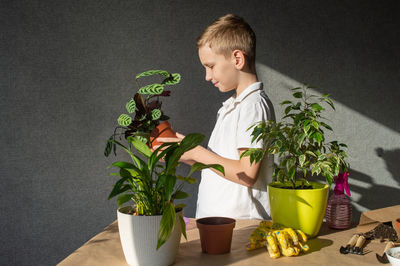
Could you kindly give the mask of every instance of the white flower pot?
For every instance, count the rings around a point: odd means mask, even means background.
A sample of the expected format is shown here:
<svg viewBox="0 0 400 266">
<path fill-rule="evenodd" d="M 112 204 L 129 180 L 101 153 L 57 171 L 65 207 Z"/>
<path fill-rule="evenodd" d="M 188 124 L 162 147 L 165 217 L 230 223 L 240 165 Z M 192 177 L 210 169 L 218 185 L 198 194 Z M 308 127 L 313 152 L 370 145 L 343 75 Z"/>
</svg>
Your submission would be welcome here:
<svg viewBox="0 0 400 266">
<path fill-rule="evenodd" d="M 178 215 L 183 215 L 183 211 L 177 212 L 175 225 L 168 240 L 157 250 L 157 237 L 162 215 L 152 216 L 136 216 L 125 213 L 134 207 L 130 206 L 120 208 L 117 212 L 119 233 L 123 250 L 126 260 L 129 265 L 158 266 L 167 266 L 173 264 L 178 250 L 181 237 L 181 232 L 179 219 Z"/>
</svg>

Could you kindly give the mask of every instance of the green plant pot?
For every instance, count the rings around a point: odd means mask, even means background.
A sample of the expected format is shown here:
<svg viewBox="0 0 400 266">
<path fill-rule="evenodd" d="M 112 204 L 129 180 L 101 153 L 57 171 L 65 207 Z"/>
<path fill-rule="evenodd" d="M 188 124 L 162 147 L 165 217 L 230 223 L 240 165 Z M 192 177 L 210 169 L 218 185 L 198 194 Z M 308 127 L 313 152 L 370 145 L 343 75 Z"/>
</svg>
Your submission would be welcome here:
<svg viewBox="0 0 400 266">
<path fill-rule="evenodd" d="M 271 216 L 274 223 L 278 223 L 291 228 L 301 230 L 311 238 L 316 236 L 320 229 L 324 217 L 327 204 L 329 189 L 328 185 L 315 182 L 309 182 L 313 189 L 293 189 L 281 188 L 290 184 L 280 183 L 282 182 L 273 182 L 268 185 L 269 196 L 271 212 Z"/>
</svg>

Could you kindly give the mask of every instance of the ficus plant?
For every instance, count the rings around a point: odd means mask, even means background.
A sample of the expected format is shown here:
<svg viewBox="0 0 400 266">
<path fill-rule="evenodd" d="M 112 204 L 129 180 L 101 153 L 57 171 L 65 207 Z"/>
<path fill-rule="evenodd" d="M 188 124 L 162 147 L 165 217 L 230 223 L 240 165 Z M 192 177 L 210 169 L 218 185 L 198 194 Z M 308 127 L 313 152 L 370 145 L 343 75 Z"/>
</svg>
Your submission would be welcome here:
<svg viewBox="0 0 400 266">
<path fill-rule="evenodd" d="M 334 141 L 327 142 L 325 138 L 325 130 L 332 131 L 332 127 L 328 124 L 322 115 L 325 110 L 324 104 L 335 110 L 334 104 L 328 94 L 320 96 L 309 94 L 309 86 L 305 86 L 293 88 L 293 99 L 284 101 L 280 104 L 284 106 L 284 115 L 281 122 L 269 121 L 263 121 L 256 124 L 248 129 L 252 129 L 252 142 L 262 141 L 264 145 L 264 149 L 250 149 L 243 153 L 242 156 L 250 156 L 250 162 L 258 162 L 263 158 L 265 154 L 277 154 L 279 161 L 273 173 L 273 180 L 289 184 L 289 187 L 296 189 L 300 180 L 300 188 L 306 188 L 308 183 L 307 178 L 314 175 L 322 175 L 330 186 L 334 177 L 340 173 L 348 171 L 348 165 L 345 160 L 347 154 L 344 149 L 348 147 L 345 144 Z"/>
<path fill-rule="evenodd" d="M 120 115 L 117 120 L 118 125 L 114 130 L 113 134 L 108 141 L 104 152 L 106 156 L 108 154 L 113 150 L 116 154 L 116 145 L 111 141 L 119 137 L 120 140 L 123 135 L 126 139 L 130 136 L 137 136 L 142 141 L 146 143 L 149 142 L 151 131 L 155 129 L 161 122 L 169 119 L 168 115 L 165 115 L 161 108 L 162 104 L 159 97 L 169 97 L 172 91 L 168 90 L 164 90 L 166 86 L 177 85 L 181 79 L 180 73 L 170 73 L 164 70 L 149 70 L 144 72 L 137 74 L 135 78 L 135 82 L 138 90 L 131 99 L 126 102 L 125 107 L 127 112 Z M 162 77 L 162 81 L 159 83 L 154 83 L 143 86 L 139 84 L 140 79 L 154 75 Z"/>
<path fill-rule="evenodd" d="M 188 134 L 180 143 L 165 143 L 152 152 L 146 144 L 136 137 L 130 135 L 127 139 L 128 145 L 124 145 L 116 140 L 109 140 L 114 144 L 119 146 L 129 154 L 131 162 L 118 161 L 113 163 L 110 167 L 117 167 L 119 171 L 111 174 L 119 177 L 114 186 L 108 198 L 109 199 L 118 196 L 117 201 L 119 208 L 123 204 L 130 201 L 134 203 L 134 215 L 144 215 L 149 216 L 162 215 L 158 234 L 157 249 L 163 245 L 169 237 L 175 225 L 176 213 L 186 206 L 183 204 L 174 205 L 174 200 L 187 198 L 190 195 L 182 190 L 185 183 L 193 184 L 197 180 L 191 176 L 195 171 L 208 168 L 212 168 L 224 174 L 224 168 L 217 164 L 207 165 L 200 163 L 194 163 L 191 168 L 190 172 L 185 176 L 181 176 L 176 173 L 179 166 L 179 160 L 184 153 L 196 147 L 204 140 L 204 136 L 198 133 Z M 182 230 L 182 234 L 186 237 L 185 224 L 182 216 L 179 216 L 180 226 Z M 134 152 L 138 151 L 142 156 Z"/>
</svg>

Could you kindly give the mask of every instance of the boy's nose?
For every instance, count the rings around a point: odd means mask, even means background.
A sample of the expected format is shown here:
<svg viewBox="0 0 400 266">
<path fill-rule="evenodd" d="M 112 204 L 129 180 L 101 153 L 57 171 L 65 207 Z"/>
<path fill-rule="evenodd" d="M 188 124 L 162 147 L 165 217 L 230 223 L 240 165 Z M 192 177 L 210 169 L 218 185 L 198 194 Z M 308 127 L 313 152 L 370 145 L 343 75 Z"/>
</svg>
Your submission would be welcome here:
<svg viewBox="0 0 400 266">
<path fill-rule="evenodd" d="M 206 70 L 206 76 L 205 77 L 206 81 L 211 81 L 212 77 L 210 71 L 211 70 Z"/>
</svg>

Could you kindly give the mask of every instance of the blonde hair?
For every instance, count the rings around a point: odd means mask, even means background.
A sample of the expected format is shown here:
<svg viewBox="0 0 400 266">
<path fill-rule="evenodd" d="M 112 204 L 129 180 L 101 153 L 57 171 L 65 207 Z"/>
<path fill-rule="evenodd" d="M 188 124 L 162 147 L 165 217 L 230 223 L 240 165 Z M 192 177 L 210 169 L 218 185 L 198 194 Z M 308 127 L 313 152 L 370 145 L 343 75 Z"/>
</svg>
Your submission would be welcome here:
<svg viewBox="0 0 400 266">
<path fill-rule="evenodd" d="M 237 50 L 241 50 L 245 55 L 250 64 L 251 68 L 255 62 L 256 38 L 255 34 L 248 23 L 242 18 L 236 15 L 228 14 L 222 17 L 221 17 L 208 26 L 197 40 L 197 49 L 208 44 L 215 53 L 222 54 L 228 59 L 231 55 L 232 51 Z"/>
</svg>

